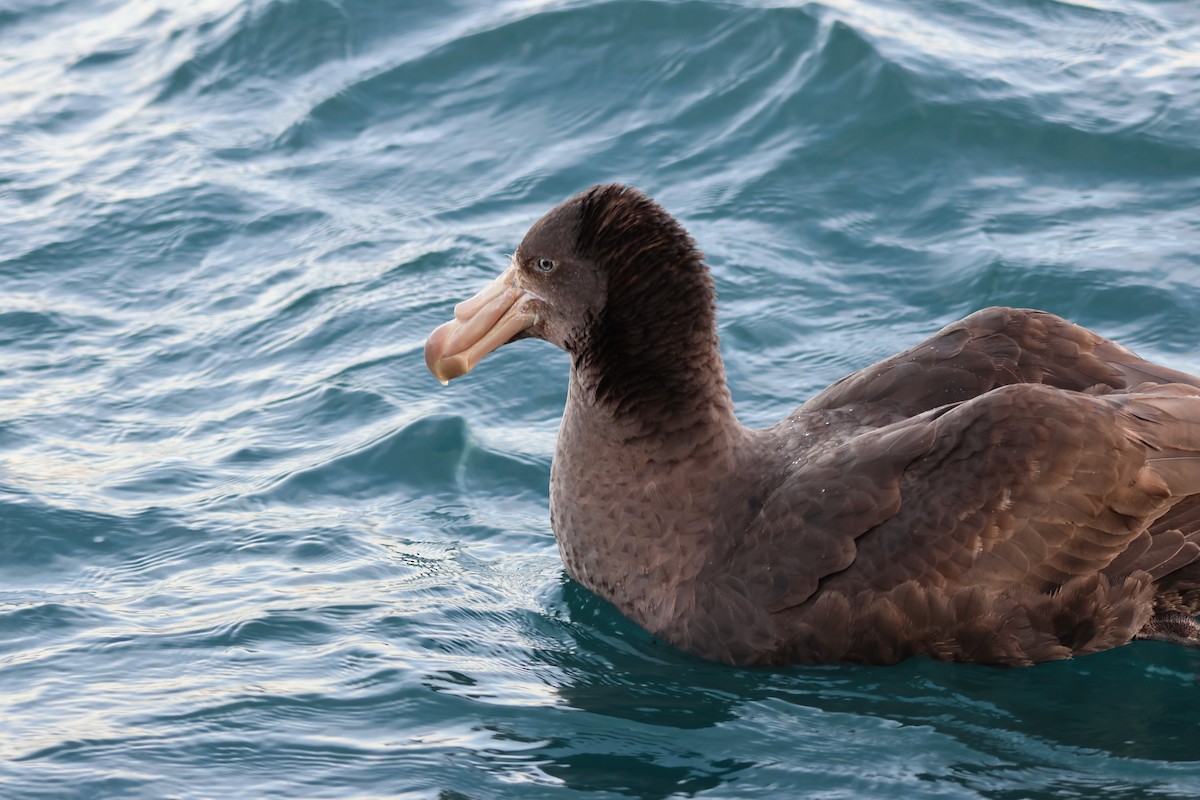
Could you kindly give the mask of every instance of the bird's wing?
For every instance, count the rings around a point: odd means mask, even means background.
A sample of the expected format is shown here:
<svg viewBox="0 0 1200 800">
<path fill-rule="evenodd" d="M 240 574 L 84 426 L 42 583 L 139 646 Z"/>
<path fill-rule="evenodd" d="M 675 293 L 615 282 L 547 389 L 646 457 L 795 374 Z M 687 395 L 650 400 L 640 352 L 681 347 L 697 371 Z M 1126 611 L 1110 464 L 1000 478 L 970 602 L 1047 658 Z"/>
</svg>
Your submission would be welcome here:
<svg viewBox="0 0 1200 800">
<path fill-rule="evenodd" d="M 1077 391 L 1102 391 L 1121 390 L 1145 384 L 1177 383 L 1200 387 L 1200 378 L 1146 361 L 1120 345 L 1052 314 L 1033 310 L 994 307 L 982 310 L 950 325 L 914 347 L 838 381 L 800 407 L 795 414 L 855 407 L 866 424 L 885 424 L 951 403 L 963 402 L 1001 386 L 1021 383 L 1042 384 Z"/>
<path fill-rule="evenodd" d="M 1148 543 L 1145 552 L 1120 565 L 1123 572 L 1185 565 L 1200 557 L 1197 531 L 1163 531 L 1147 538 L 1146 529 L 1176 503 L 1200 492 L 1200 388 L 1170 384 L 1135 394 L 1085 395 L 1036 384 L 1005 386 L 961 404 L 940 409 L 855 438 L 791 472 L 768 499 L 732 555 L 749 595 L 773 613 L 799 606 L 820 592 L 886 591 L 909 581 L 940 587 L 980 586 L 999 592 L 1010 586 L 1049 592 L 1074 576 L 1095 574 L 1114 564 L 1129 547 Z"/>
</svg>

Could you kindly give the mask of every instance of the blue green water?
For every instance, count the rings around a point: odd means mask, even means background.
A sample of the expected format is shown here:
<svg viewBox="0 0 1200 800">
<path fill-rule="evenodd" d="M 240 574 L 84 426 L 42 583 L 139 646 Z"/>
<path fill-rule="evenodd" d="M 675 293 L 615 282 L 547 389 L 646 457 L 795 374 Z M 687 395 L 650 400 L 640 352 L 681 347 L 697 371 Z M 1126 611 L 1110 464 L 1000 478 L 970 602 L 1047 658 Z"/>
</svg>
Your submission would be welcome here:
<svg viewBox="0 0 1200 800">
<path fill-rule="evenodd" d="M 566 356 L 539 342 L 511 345 L 445 390 L 425 370 L 421 350 L 426 334 L 499 269 L 534 218 L 592 182 L 625 181 L 649 191 L 688 226 L 708 255 L 720 293 L 722 347 L 742 420 L 765 426 L 825 385 L 978 308 L 997 303 L 1039 307 L 1069 317 L 1175 368 L 1200 373 L 1200 13 L 1193 2 L 841 0 L 820 3 L 479 0 L 0 0 L 0 798 L 668 798 L 1192 798 L 1200 796 L 1200 653 L 1153 642 L 1017 672 L 913 660 L 893 668 L 733 669 L 689 659 L 653 639 L 565 577 L 548 523 L 547 477 L 566 384 Z"/>
</svg>

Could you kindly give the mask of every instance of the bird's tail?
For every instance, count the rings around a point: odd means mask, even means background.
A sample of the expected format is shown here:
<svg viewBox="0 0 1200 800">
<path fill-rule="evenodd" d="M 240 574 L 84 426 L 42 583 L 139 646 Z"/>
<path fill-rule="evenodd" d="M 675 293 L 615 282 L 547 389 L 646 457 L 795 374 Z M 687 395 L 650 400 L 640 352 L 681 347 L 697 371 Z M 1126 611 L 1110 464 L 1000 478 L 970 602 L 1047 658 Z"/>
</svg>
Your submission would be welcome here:
<svg viewBox="0 0 1200 800">
<path fill-rule="evenodd" d="M 1162 488 L 1179 500 L 1135 542 L 1136 546 L 1117 558 L 1149 573 L 1154 581 L 1156 592 L 1154 614 L 1134 638 L 1164 641 L 1200 648 L 1200 624 L 1195 615 L 1200 612 L 1200 390 L 1193 386 L 1169 385 L 1137 387 L 1120 401 L 1131 422 L 1131 432 L 1147 446 L 1147 469 L 1154 474 L 1151 483 L 1161 482 Z"/>
<path fill-rule="evenodd" d="M 1187 646 L 1200 648 L 1200 621 L 1188 614 L 1180 612 L 1170 612 L 1163 614 L 1157 614 L 1150 619 L 1134 637 L 1135 639 L 1164 641 Z"/>
</svg>

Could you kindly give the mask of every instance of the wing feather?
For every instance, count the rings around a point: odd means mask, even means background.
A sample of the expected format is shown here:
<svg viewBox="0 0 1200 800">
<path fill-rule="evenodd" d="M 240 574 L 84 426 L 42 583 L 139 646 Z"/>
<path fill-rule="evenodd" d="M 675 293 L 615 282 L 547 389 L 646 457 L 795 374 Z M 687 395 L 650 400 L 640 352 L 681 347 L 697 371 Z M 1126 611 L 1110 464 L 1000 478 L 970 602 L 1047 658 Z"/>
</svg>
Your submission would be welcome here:
<svg viewBox="0 0 1200 800">
<path fill-rule="evenodd" d="M 1200 559 L 1200 546 L 1175 531 L 1147 530 L 1177 503 L 1200 493 L 1200 387 L 1171 386 L 1136 394 L 1084 394 L 1036 384 L 1006 385 L 944 411 L 931 412 L 854 438 L 791 474 L 762 506 L 761 526 L 734 555 L 743 561 L 742 574 L 755 574 L 754 553 L 772 552 L 771 580 L 760 582 L 758 598 L 774 614 L 799 606 L 821 593 L 889 592 L 910 581 L 951 589 L 975 585 L 995 592 L 1021 587 L 1047 593 L 1078 578 L 1102 573 L 1121 577 L 1140 569 L 1157 578 Z M 774 540 L 794 539 L 790 547 Z"/>
<path fill-rule="evenodd" d="M 947 404 L 970 400 L 1001 386 L 1016 384 L 1043 384 L 1077 392 L 1127 390 L 1142 384 L 1178 384 L 1200 388 L 1200 378 L 1141 359 L 1123 346 L 1047 312 L 1025 309 L 997 307 L 984 309 L 946 327 L 918 345 L 838 381 L 800 407 L 795 414 L 856 406 L 864 421 L 879 424 L 897 421 Z"/>
</svg>

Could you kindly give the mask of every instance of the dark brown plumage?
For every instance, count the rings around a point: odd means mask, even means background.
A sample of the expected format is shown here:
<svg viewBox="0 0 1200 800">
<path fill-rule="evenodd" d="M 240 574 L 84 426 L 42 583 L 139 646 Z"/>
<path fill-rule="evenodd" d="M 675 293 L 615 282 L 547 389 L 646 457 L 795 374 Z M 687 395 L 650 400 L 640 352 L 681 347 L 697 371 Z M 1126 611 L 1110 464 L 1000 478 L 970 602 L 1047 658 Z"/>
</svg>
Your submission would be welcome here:
<svg viewBox="0 0 1200 800">
<path fill-rule="evenodd" d="M 918 653 L 949 660 L 1019 665 L 1086 654 L 1145 638 L 1200 644 L 1200 378 L 1150 363 L 1098 335 L 1042 311 L 990 307 L 949 326 L 915 347 L 836 382 L 769 430 L 750 430 L 736 421 L 718 348 L 712 280 L 691 238 L 663 209 L 638 191 L 621 186 L 598 186 L 566 201 L 533 225 L 504 273 L 430 336 L 426 363 L 443 382 L 467 372 L 488 352 L 515 338 L 538 337 L 558 345 L 572 357 L 569 392 L 551 476 L 551 521 L 569 574 L 650 631 L 696 655 L 737 664 L 840 662 L 891 663 Z"/>
</svg>

